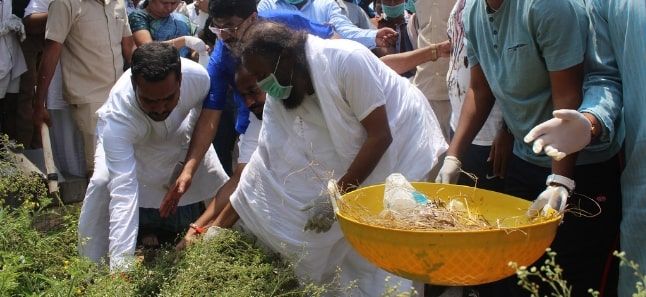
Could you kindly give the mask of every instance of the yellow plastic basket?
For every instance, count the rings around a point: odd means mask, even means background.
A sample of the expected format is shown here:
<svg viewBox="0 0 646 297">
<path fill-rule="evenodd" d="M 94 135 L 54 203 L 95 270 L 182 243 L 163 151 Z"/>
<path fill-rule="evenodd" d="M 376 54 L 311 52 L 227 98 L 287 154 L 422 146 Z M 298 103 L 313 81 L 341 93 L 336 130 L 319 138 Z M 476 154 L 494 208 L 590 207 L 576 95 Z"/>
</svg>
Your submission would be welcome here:
<svg viewBox="0 0 646 297">
<path fill-rule="evenodd" d="M 337 215 L 342 230 L 346 238 L 357 251 L 368 260 L 384 270 L 406 278 L 431 284 L 457 286 L 462 285 L 475 285 L 500 280 L 515 273 L 507 264 L 512 261 L 525 266 L 530 265 L 540 258 L 553 240 L 561 217 L 559 216 L 533 224 L 524 217 L 531 202 L 496 192 L 455 185 L 427 183 L 412 183 L 415 188 L 429 197 L 442 199 L 446 201 L 458 197 L 466 199 L 470 209 L 476 210 L 492 223 L 499 221 L 501 228 L 483 231 L 415 231 L 390 229 L 361 223 L 350 217 L 352 206 L 359 204 L 373 214 L 379 214 L 383 208 L 384 184 L 359 189 L 342 196 Z"/>
</svg>

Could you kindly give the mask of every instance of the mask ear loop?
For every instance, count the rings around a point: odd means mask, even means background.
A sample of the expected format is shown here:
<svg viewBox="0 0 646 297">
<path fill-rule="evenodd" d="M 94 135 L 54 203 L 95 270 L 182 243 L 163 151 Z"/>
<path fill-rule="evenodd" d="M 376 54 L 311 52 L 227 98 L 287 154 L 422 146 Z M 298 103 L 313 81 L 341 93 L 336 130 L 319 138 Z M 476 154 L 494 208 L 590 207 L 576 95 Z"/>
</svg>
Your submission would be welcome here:
<svg viewBox="0 0 646 297">
<path fill-rule="evenodd" d="M 282 54 L 283 53 L 281 53 L 278 58 L 277 62 L 275 66 L 274 72 L 273 73 L 275 77 L 275 73 L 277 70 L 277 68 L 279 64 Z M 291 71 L 290 78 L 290 84 L 292 83 L 294 71 L 294 67 L 293 66 Z"/>
<path fill-rule="evenodd" d="M 277 68 L 279 64 L 282 54 L 282 52 L 279 56 L 275 66 L 274 72 L 273 72 L 275 76 L 275 72 L 277 71 Z"/>
</svg>

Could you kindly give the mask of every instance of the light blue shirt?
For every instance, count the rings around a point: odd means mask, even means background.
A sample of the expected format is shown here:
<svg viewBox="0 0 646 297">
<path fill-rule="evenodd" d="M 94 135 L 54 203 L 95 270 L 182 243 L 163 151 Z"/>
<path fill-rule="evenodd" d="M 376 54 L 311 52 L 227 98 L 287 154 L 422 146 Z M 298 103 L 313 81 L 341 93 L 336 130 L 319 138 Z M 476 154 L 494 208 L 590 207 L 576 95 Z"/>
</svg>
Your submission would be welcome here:
<svg viewBox="0 0 646 297">
<path fill-rule="evenodd" d="M 283 0 L 261 0 L 256 8 L 259 12 L 278 9 L 282 9 L 298 11 L 311 21 L 322 24 L 331 24 L 336 32 L 343 38 L 353 40 L 360 43 L 369 48 L 374 48 L 376 45 L 375 41 L 377 30 L 367 29 L 361 29 L 354 25 L 343 12 L 337 3 L 333 0 L 308 0 L 299 10 L 297 6 L 290 4 Z"/>
<path fill-rule="evenodd" d="M 584 62 L 589 23 L 582 0 L 505 0 L 500 8 L 494 13 L 487 13 L 486 0 L 469 1 L 464 17 L 466 35 L 469 45 L 468 52 L 469 66 L 480 65 L 494 95 L 500 104 L 504 119 L 515 138 L 514 149 L 515 155 L 533 164 L 544 167 L 551 167 L 551 159 L 544 154 L 538 155 L 534 154 L 530 145 L 523 142 L 523 137 L 535 126 L 552 118 L 553 105 L 551 94 L 550 72 L 564 70 Z M 606 160 L 613 156 L 621 147 L 618 143 L 615 147 L 601 151 L 589 150 L 579 153 L 578 164 L 589 164 Z"/>
<path fill-rule="evenodd" d="M 584 105 L 600 119 L 606 128 L 604 132 L 617 138 L 622 136 L 624 127 L 621 121 L 621 109 L 623 104 L 625 127 L 625 168 L 622 174 L 622 198 L 621 249 L 626 252 L 626 256 L 640 264 L 640 272 L 646 275 L 646 249 L 643 245 L 646 241 L 646 149 L 646 94 L 643 89 L 646 84 L 646 5 L 643 0 L 587 0 L 592 32 L 590 37 L 589 60 L 587 64 L 589 71 L 584 85 L 585 97 Z M 635 291 L 636 278 L 628 268 L 622 267 L 620 271 L 619 288 L 618 296 L 631 296 Z"/>
</svg>

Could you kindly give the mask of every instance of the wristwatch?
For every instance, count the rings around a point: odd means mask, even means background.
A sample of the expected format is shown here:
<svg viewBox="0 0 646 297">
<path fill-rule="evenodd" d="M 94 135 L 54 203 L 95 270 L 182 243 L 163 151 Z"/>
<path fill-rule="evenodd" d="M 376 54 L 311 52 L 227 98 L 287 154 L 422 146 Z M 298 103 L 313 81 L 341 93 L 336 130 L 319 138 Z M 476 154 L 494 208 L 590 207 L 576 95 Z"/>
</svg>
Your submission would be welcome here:
<svg viewBox="0 0 646 297">
<path fill-rule="evenodd" d="M 554 174 L 552 174 L 548 176 L 546 181 L 546 185 L 550 186 L 555 185 L 562 186 L 566 188 L 570 194 L 574 191 L 575 187 L 575 181 L 567 177 L 560 175 Z"/>
</svg>

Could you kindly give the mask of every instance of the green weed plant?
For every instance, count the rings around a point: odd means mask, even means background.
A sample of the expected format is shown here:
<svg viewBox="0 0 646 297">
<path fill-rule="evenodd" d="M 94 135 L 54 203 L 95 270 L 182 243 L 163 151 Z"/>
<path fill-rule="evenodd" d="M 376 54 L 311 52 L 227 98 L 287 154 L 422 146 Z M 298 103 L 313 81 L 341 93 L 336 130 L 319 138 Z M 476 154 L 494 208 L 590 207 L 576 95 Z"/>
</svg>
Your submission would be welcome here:
<svg viewBox="0 0 646 297">
<path fill-rule="evenodd" d="M 8 151 L 13 144 L 4 136 L 0 136 L 0 296 L 232 296 L 319 296 L 326 290 L 322 287 L 313 285 L 300 285 L 291 266 L 276 255 L 268 253 L 257 247 L 253 240 L 240 233 L 228 230 L 208 241 L 198 241 L 182 252 L 177 252 L 171 247 L 156 251 L 154 256 L 138 263 L 133 270 L 126 273 L 111 274 L 104 265 L 97 265 L 79 256 L 77 249 L 77 229 L 80 205 L 69 206 L 65 209 L 53 206 L 46 190 L 44 180 L 36 175 L 28 175 L 18 170 Z"/>
<path fill-rule="evenodd" d="M 563 277 L 563 270 L 558 264 L 555 259 L 557 254 L 549 248 L 546 250 L 547 258 L 540 267 L 534 267 L 518 266 L 517 263 L 510 262 L 509 266 L 516 270 L 516 274 L 518 278 L 518 285 L 530 292 L 530 296 L 534 297 L 538 297 L 548 292 L 550 297 L 571 297 L 571 287 Z M 624 252 L 618 252 L 616 251 L 612 254 L 620 259 L 620 266 L 627 266 L 632 270 L 637 280 L 635 287 L 635 292 L 631 297 L 646 297 L 646 289 L 644 285 L 646 282 L 646 275 L 642 274 L 637 263 L 628 259 Z M 588 293 L 593 297 L 601 296 L 599 292 L 589 288 Z M 547 287 L 548 291 L 542 291 L 541 286 Z"/>
</svg>

